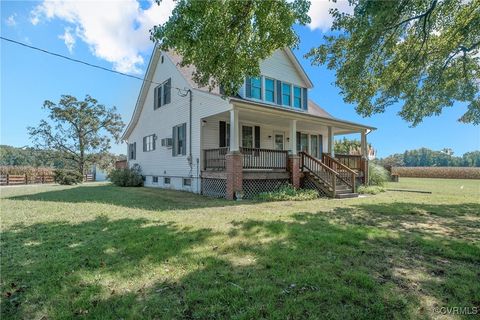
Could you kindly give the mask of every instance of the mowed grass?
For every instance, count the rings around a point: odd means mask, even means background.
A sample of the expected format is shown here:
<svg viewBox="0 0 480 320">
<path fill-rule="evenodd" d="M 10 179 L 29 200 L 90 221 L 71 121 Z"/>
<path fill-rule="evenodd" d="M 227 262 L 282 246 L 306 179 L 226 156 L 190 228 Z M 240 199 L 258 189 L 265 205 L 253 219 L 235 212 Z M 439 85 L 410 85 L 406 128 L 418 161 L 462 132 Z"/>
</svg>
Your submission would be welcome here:
<svg viewBox="0 0 480 320">
<path fill-rule="evenodd" d="M 475 318 L 479 315 L 440 314 L 436 308 L 451 307 L 480 308 L 480 180 L 411 179 L 401 178 L 401 183 L 391 183 L 389 187 L 432 191 L 432 194 L 392 192 L 357 199 L 262 203 L 215 200 L 187 193 L 145 188 L 120 188 L 105 184 L 91 184 L 72 187 L 54 186 L 7 187 L 1 189 L 1 319 L 8 319 L 361 319 Z"/>
</svg>

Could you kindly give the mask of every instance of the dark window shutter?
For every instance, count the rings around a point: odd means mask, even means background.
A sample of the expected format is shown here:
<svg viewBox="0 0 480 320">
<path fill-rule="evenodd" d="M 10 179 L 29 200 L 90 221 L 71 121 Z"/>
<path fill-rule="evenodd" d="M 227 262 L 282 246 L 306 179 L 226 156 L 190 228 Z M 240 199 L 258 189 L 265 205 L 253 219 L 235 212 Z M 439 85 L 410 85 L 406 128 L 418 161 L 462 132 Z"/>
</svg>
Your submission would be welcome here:
<svg viewBox="0 0 480 320">
<path fill-rule="evenodd" d="M 260 130 L 260 126 L 255 126 L 254 128 L 255 134 L 254 132 L 255 136 L 254 147 L 256 148 L 260 148 L 260 137 L 261 139 Z"/>
<path fill-rule="evenodd" d="M 143 151 L 145 152 L 147 148 L 146 141 L 146 137 L 143 137 Z"/>
<path fill-rule="evenodd" d="M 183 136 L 183 150 L 182 155 L 186 155 L 187 143 L 187 137 L 186 124 L 185 122 L 182 126 Z M 190 143 L 189 141 L 188 143 Z"/>
<path fill-rule="evenodd" d="M 177 143 L 177 128 L 175 127 L 173 127 L 172 132 L 172 156 L 176 156 L 176 152 L 178 144 Z"/>
<path fill-rule="evenodd" d="M 219 148 L 226 147 L 226 122 L 224 121 L 220 121 L 219 124 Z"/>
<path fill-rule="evenodd" d="M 278 80 L 276 80 L 277 101 L 276 102 L 277 104 L 282 105 L 282 82 Z"/>
<path fill-rule="evenodd" d="M 152 148 L 153 146 L 152 150 L 155 150 L 156 146 L 156 135 L 152 135 Z"/>
<path fill-rule="evenodd" d="M 133 145 L 133 158 L 135 161 L 136 157 L 136 142 L 134 142 Z"/>
<path fill-rule="evenodd" d="M 158 87 L 155 87 L 154 90 L 154 110 L 158 108 L 159 107 L 158 102 Z"/>
<path fill-rule="evenodd" d="M 229 147 L 230 147 L 230 125 L 228 122 L 226 125 L 226 146 Z"/>
<path fill-rule="evenodd" d="M 323 136 L 321 135 L 319 135 L 319 159 L 322 159 L 323 149 Z"/>
<path fill-rule="evenodd" d="M 308 89 L 306 88 L 302 88 L 303 92 L 303 108 L 304 110 L 308 110 Z"/>
<path fill-rule="evenodd" d="M 164 87 L 165 93 L 165 99 L 164 104 L 169 104 L 171 101 L 171 87 L 172 85 L 171 78 L 169 78 L 166 83 Z"/>
<path fill-rule="evenodd" d="M 252 78 L 248 77 L 246 79 L 246 96 L 247 98 L 251 98 L 251 79 Z"/>
</svg>

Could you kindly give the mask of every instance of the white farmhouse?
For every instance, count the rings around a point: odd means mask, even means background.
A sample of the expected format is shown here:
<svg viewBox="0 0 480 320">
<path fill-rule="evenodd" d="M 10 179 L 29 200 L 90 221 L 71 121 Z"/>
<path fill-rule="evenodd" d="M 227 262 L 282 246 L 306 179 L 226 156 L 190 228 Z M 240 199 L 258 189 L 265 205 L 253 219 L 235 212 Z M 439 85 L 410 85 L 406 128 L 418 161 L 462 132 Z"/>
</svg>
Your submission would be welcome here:
<svg viewBox="0 0 480 320">
<path fill-rule="evenodd" d="M 181 57 L 171 52 L 164 52 L 155 48 L 130 122 L 122 138 L 128 145 L 128 166 L 139 164 L 145 179 L 145 186 L 176 189 L 231 199 L 253 197 L 256 193 L 272 190 L 289 183 L 298 188 L 313 188 L 323 195 L 335 197 L 355 197 L 355 181 L 364 181 L 367 176 L 367 134 L 376 128 L 335 118 L 307 97 L 313 86 L 311 81 L 290 49 L 277 50 L 271 57 L 261 62 L 261 77 L 247 78 L 237 96 L 227 97 L 223 95 L 220 88 L 209 89 L 199 87 L 192 79 L 193 67 L 180 67 Z M 361 134 L 362 146 L 361 155 L 334 155 L 333 149 L 334 135 Z"/>
</svg>

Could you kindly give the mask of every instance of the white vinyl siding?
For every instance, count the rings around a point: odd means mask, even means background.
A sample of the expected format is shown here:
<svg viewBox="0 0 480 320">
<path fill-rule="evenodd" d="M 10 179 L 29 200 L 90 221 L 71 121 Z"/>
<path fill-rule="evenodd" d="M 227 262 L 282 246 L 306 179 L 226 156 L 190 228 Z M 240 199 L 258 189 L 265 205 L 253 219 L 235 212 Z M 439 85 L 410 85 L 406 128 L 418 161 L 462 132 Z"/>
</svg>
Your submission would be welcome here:
<svg viewBox="0 0 480 320">
<path fill-rule="evenodd" d="M 151 186 L 183 190 L 187 190 L 187 187 L 183 187 L 181 177 L 192 178 L 192 184 L 188 191 L 199 192 L 200 184 L 196 175 L 197 169 L 196 158 L 201 159 L 200 142 L 202 138 L 200 133 L 202 126 L 201 119 L 229 110 L 229 103 L 221 97 L 193 89 L 192 137 L 192 141 L 188 141 L 190 136 L 189 115 L 189 95 L 183 96 L 179 95 L 175 89 L 171 91 L 172 96 L 171 103 L 167 104 L 156 110 L 152 107 L 154 103 L 154 89 L 157 85 L 153 83 L 149 88 L 138 121 L 127 140 L 131 144 L 136 142 L 136 159 L 129 159 L 129 166 L 139 163 L 143 175 L 147 175 L 146 186 Z M 172 148 L 157 147 L 155 152 L 142 152 L 142 138 L 148 135 L 155 134 L 158 142 L 165 138 L 172 138 L 172 129 L 175 125 L 186 123 L 186 154 L 188 154 L 190 142 L 192 146 L 192 155 L 193 171 L 186 156 L 172 156 Z M 158 63 L 152 81 L 158 83 L 163 83 L 171 78 L 172 86 L 180 88 L 191 88 L 189 83 L 185 80 L 168 55 L 165 54 L 164 64 Z M 161 177 L 156 185 L 152 185 L 152 176 Z M 164 184 L 163 176 L 171 177 L 171 184 Z M 216 145 L 211 148 L 218 147 L 218 130 L 215 137 Z M 198 173 L 202 170 L 199 166 Z"/>
</svg>

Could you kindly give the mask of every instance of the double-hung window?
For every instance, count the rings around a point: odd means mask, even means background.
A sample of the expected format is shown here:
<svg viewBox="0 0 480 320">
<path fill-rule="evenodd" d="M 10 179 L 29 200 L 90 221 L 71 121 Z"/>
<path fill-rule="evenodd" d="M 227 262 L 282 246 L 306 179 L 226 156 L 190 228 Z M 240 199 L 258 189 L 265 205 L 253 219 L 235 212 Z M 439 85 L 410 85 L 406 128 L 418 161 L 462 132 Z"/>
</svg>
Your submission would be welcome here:
<svg viewBox="0 0 480 320">
<path fill-rule="evenodd" d="M 253 148 L 253 127 L 251 126 L 242 126 L 242 147 L 247 148 Z"/>
<path fill-rule="evenodd" d="M 173 127 L 173 130 L 172 134 L 173 140 L 172 155 L 174 156 L 181 155 L 186 155 L 186 143 L 187 145 L 186 136 L 186 123 L 183 123 L 183 124 Z"/>
<path fill-rule="evenodd" d="M 275 101 L 275 80 L 269 78 L 265 78 L 265 100 L 268 102 L 274 103 Z"/>
<path fill-rule="evenodd" d="M 143 151 L 146 152 L 152 151 L 155 150 L 155 135 L 150 135 L 143 138 Z"/>
<path fill-rule="evenodd" d="M 282 83 L 282 104 L 287 106 L 291 106 L 291 85 L 286 83 Z"/>
<path fill-rule="evenodd" d="M 293 104 L 294 108 L 302 109 L 302 90 L 300 87 L 294 86 L 294 95 Z"/>
<path fill-rule="evenodd" d="M 250 77 L 251 85 L 251 97 L 257 99 L 261 100 L 262 98 L 262 78 L 260 77 L 252 77 L 251 79 Z"/>
<path fill-rule="evenodd" d="M 164 105 L 169 104 L 171 101 L 171 89 L 172 85 L 171 78 L 167 80 L 162 84 L 155 87 L 154 92 L 154 110 L 158 109 L 159 108 Z"/>
</svg>

